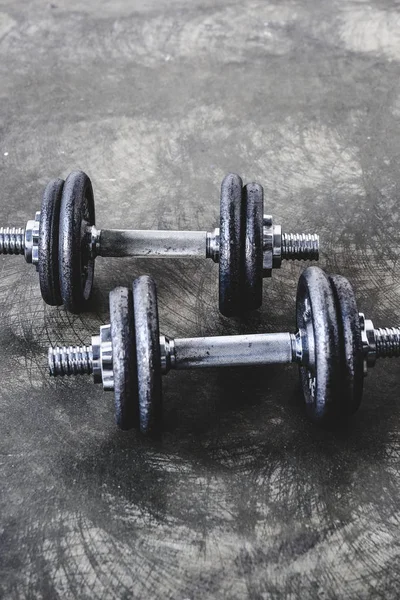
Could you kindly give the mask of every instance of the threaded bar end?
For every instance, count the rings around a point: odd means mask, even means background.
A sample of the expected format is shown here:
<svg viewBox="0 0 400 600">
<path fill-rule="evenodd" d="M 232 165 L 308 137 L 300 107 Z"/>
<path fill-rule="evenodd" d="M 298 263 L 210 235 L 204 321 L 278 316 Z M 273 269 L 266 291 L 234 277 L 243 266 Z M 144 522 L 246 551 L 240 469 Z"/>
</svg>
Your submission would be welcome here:
<svg viewBox="0 0 400 600">
<path fill-rule="evenodd" d="M 62 347 L 58 346 L 53 348 L 49 348 L 48 355 L 48 362 L 50 374 L 52 377 L 58 376 L 87 374 L 91 374 L 93 371 L 93 357 L 92 346 L 76 346 Z"/>
<path fill-rule="evenodd" d="M 319 256 L 319 235 L 315 234 L 304 234 L 282 233 L 282 251 L 281 253 L 282 259 L 291 260 L 318 260 Z"/>
<path fill-rule="evenodd" d="M 381 358 L 392 357 L 400 357 L 400 327 L 396 327 L 392 328 L 379 328 L 374 330 L 375 338 L 376 352 L 376 356 Z"/>
<path fill-rule="evenodd" d="M 12 254 L 17 255 L 24 254 L 25 248 L 25 228 L 7 227 L 6 228 L 0 227 L 0 254 Z"/>
</svg>

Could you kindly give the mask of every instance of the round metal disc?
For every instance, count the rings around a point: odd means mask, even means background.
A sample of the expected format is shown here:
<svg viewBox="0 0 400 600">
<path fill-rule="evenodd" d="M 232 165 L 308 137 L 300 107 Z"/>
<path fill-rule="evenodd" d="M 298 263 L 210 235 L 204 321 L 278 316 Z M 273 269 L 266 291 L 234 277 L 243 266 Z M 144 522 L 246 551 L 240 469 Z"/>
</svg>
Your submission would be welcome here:
<svg viewBox="0 0 400 600">
<path fill-rule="evenodd" d="M 246 215 L 245 218 L 245 239 L 243 259 L 244 263 L 243 272 L 243 279 L 241 295 L 241 304 L 242 310 L 251 310 L 259 308 L 262 303 L 263 267 L 263 216 L 264 212 L 263 191 L 262 186 L 256 183 L 250 183 L 245 186 L 244 191 L 244 199 Z"/>
<path fill-rule="evenodd" d="M 70 173 L 65 182 L 62 195 L 60 218 L 59 249 L 60 286 L 63 303 L 67 310 L 76 313 L 80 312 L 84 307 L 85 302 L 89 299 L 92 290 L 94 271 L 94 260 L 91 256 L 87 236 L 87 227 L 95 224 L 95 212 L 92 186 L 89 177 L 84 173 L 80 171 Z"/>
<path fill-rule="evenodd" d="M 59 267 L 58 260 L 59 238 L 59 223 L 62 192 L 64 184 L 64 180 L 60 179 L 56 179 L 49 182 L 44 191 L 41 207 L 39 229 L 39 242 L 38 269 L 41 293 L 44 301 L 48 304 L 53 306 L 62 305 L 62 300 L 59 281 Z"/>
<path fill-rule="evenodd" d="M 361 335 L 360 320 L 355 297 L 353 289 L 349 281 L 344 277 L 337 275 L 333 275 L 329 277 L 336 301 L 341 347 L 341 365 L 342 371 L 340 376 L 340 380 L 342 385 L 341 400 L 341 411 L 344 417 L 349 416 L 358 410 L 362 398 L 364 377 L 363 360 L 363 352 Z"/>
<path fill-rule="evenodd" d="M 162 399 L 161 364 L 157 296 L 155 281 L 146 275 L 134 280 L 133 285 L 134 325 L 135 330 L 137 361 L 137 370 L 139 402 L 140 431 L 146 435 L 160 435 L 162 427 Z"/>
<path fill-rule="evenodd" d="M 137 381 L 136 356 L 133 303 L 132 291 L 123 287 L 118 287 L 111 291 L 109 297 L 111 334 L 113 353 L 113 368 L 116 424 L 121 429 L 126 430 L 139 426 L 139 413 Z"/>
<path fill-rule="evenodd" d="M 319 267 L 309 267 L 300 275 L 297 291 L 296 313 L 298 330 L 303 334 L 303 345 L 308 347 L 307 351 L 310 357 L 311 366 L 300 366 L 300 375 L 307 412 L 311 419 L 325 425 L 333 424 L 339 416 L 341 403 L 340 394 L 340 349 L 339 326 L 336 313 L 336 306 L 333 291 L 327 275 Z"/>
<path fill-rule="evenodd" d="M 235 174 L 229 174 L 224 179 L 221 186 L 220 211 L 219 270 L 219 308 L 221 313 L 228 317 L 239 315 L 241 311 L 241 290 L 243 266 L 241 258 L 244 244 L 244 231 L 243 227 L 245 206 L 242 200 L 243 186 L 241 178 Z"/>
</svg>

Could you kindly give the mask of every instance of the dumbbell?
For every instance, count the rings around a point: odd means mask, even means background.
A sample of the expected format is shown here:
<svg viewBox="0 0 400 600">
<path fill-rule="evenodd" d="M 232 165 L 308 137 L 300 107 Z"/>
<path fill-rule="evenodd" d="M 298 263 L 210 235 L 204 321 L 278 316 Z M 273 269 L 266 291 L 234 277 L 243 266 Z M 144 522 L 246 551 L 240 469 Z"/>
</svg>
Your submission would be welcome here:
<svg viewBox="0 0 400 600">
<path fill-rule="evenodd" d="M 208 257 L 219 263 L 219 308 L 225 316 L 235 316 L 247 310 L 258 308 L 262 302 L 262 277 L 270 277 L 274 268 L 279 268 L 283 259 L 318 260 L 319 238 L 314 234 L 284 234 L 279 225 L 274 225 L 272 217 L 264 214 L 263 187 L 254 183 L 244 186 L 239 175 L 230 174 L 222 181 L 220 203 L 220 227 L 211 231 L 156 231 L 96 229 L 94 199 L 91 181 L 83 171 L 71 172 L 65 180 L 60 179 L 52 180 L 45 189 L 40 212 L 22 228 L 0 228 L 0 254 L 24 254 L 27 262 L 35 265 L 39 273 L 40 286 L 43 299 L 49 305 L 64 305 L 67 310 L 77 313 L 83 310 L 92 291 L 95 257 Z"/>
<path fill-rule="evenodd" d="M 277 333 L 172 339 L 159 334 L 156 286 L 150 276 L 141 276 L 133 282 L 133 291 L 120 287 L 110 292 L 110 324 L 101 326 L 99 335 L 94 335 L 90 346 L 59 347 L 49 348 L 48 359 L 50 376 L 66 375 L 93 374 L 95 383 L 102 383 L 104 390 L 114 391 L 116 423 L 121 429 L 138 428 L 145 434 L 159 434 L 162 426 L 162 376 L 172 369 L 295 363 L 299 365 L 301 385 L 307 412 L 312 420 L 323 425 L 332 425 L 345 419 L 357 410 L 361 402 L 364 377 L 379 357 L 400 356 L 400 328 L 375 329 L 372 322 L 358 312 L 353 290 L 348 280 L 340 275 L 328 275 L 318 267 L 309 267 L 301 275 L 298 282 L 296 307 L 297 329 L 296 333 Z"/>
</svg>

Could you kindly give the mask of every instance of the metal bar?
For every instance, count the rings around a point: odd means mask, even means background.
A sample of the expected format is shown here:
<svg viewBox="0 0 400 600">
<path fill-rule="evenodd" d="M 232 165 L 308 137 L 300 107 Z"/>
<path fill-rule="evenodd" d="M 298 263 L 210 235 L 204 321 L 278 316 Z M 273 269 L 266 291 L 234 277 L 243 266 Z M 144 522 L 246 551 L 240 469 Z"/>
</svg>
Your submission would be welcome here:
<svg viewBox="0 0 400 600">
<path fill-rule="evenodd" d="M 262 334 L 191 338 L 180 338 L 174 340 L 174 358 L 171 362 L 172 368 L 181 369 L 221 366 L 237 366 L 288 363 L 295 362 L 294 354 L 295 336 L 289 333 L 270 333 Z"/>
<path fill-rule="evenodd" d="M 96 250 L 97 255 L 111 257 L 122 257 L 131 256 L 144 257 L 206 257 L 207 243 L 207 232 L 203 231 L 167 231 L 147 230 L 111 230 L 103 229 L 98 232 L 98 242 Z"/>
</svg>

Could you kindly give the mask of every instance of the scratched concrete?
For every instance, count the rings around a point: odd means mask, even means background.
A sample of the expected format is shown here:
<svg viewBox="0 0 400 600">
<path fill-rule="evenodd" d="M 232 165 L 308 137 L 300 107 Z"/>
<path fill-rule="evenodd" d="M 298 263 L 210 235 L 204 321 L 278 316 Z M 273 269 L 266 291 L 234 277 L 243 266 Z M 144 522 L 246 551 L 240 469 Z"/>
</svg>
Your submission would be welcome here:
<svg viewBox="0 0 400 600">
<path fill-rule="evenodd" d="M 287 264 L 264 288 L 264 308 L 241 323 L 222 318 L 217 312 L 217 267 L 209 261 L 98 260 L 92 311 L 78 317 L 42 304 L 36 272 L 19 257 L 3 257 L 0 261 L 0 411 L 0 598 L 40 598 L 309 599 L 398 598 L 400 594 L 400 451 L 399 364 L 392 360 L 377 366 L 367 379 L 362 408 L 345 429 L 335 433 L 320 431 L 304 418 L 296 369 L 290 366 L 171 374 L 164 380 L 166 433 L 161 444 L 144 441 L 136 432 L 118 433 L 113 423 L 112 398 L 86 379 L 49 381 L 46 370 L 47 344 L 85 342 L 107 318 L 108 290 L 146 271 L 158 280 L 162 332 L 181 336 L 294 329 L 295 285 L 302 266 Z M 280 0 L 274 3 L 263 0 L 53 0 L 0 0 L 0 215 L 2 224 L 24 225 L 38 207 L 46 181 L 80 167 L 92 176 L 99 226 L 208 229 L 217 225 L 219 184 L 231 169 L 264 185 L 268 209 L 287 229 L 318 230 L 324 243 L 321 264 L 328 270 L 348 276 L 355 285 L 360 306 L 377 325 L 397 324 L 399 303 L 400 71 L 400 2 L 380 0 Z"/>
</svg>

